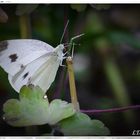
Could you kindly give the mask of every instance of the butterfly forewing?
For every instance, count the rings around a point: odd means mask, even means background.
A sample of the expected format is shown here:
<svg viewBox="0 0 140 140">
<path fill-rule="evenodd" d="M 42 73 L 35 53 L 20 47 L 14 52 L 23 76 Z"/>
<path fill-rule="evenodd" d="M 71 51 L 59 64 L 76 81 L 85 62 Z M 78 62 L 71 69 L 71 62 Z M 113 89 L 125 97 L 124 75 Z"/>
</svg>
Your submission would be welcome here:
<svg viewBox="0 0 140 140">
<path fill-rule="evenodd" d="M 18 39 L 16 40 L 9 40 L 1 42 L 0 43 L 0 64 L 3 69 L 8 73 L 13 76 L 19 72 L 23 67 L 40 57 L 45 54 L 53 51 L 55 49 L 48 44 L 44 42 L 38 40 L 26 39 Z"/>
</svg>

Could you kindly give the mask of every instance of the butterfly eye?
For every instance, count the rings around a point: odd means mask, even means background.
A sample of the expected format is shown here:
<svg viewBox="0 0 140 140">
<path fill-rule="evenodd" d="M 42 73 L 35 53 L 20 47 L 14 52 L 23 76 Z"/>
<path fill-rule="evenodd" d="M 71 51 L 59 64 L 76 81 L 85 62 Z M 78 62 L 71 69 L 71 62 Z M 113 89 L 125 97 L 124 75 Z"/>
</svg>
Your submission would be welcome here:
<svg viewBox="0 0 140 140">
<path fill-rule="evenodd" d="M 67 52 L 68 48 L 66 47 L 64 47 L 63 52 L 63 53 Z"/>
<path fill-rule="evenodd" d="M 22 63 L 20 67 L 21 69 L 25 67 L 24 66 Z"/>
</svg>

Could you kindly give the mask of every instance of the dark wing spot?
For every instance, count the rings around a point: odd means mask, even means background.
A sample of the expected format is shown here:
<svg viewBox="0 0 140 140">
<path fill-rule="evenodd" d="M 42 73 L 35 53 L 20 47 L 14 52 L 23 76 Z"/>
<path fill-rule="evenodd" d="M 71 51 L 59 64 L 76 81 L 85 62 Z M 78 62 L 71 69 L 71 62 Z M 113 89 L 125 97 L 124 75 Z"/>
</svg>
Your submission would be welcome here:
<svg viewBox="0 0 140 140">
<path fill-rule="evenodd" d="M 20 69 L 24 68 L 24 66 L 22 63 L 20 67 L 22 68 Z"/>
<path fill-rule="evenodd" d="M 32 85 L 31 82 L 31 77 L 29 77 L 27 85 Z"/>
<path fill-rule="evenodd" d="M 28 76 L 29 72 L 27 72 L 27 73 L 23 75 L 23 79 L 24 79 Z"/>
<path fill-rule="evenodd" d="M 15 62 L 18 57 L 17 54 L 13 54 L 8 57 L 11 59 L 11 62 Z"/>
<path fill-rule="evenodd" d="M 6 49 L 7 49 L 8 43 L 7 41 L 3 41 L 1 42 L 0 43 L 0 52 Z"/>
</svg>

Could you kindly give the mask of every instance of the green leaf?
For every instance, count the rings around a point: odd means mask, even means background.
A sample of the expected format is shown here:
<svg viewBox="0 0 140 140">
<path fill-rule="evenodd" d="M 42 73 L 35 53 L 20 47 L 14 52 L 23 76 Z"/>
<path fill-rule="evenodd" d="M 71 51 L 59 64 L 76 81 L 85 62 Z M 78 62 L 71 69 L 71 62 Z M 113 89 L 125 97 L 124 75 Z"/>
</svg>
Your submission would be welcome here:
<svg viewBox="0 0 140 140">
<path fill-rule="evenodd" d="M 49 124 L 55 124 L 63 119 L 64 119 L 73 115 L 74 115 L 75 111 L 73 106 L 70 102 L 69 104 L 65 101 L 63 101 L 59 99 L 56 99 L 52 101 L 49 106 L 48 111 L 48 118 L 49 118 L 48 120 Z"/>
<path fill-rule="evenodd" d="M 85 10 L 87 6 L 86 4 L 72 4 L 70 5 L 72 9 L 77 10 L 77 12 L 81 12 Z"/>
<path fill-rule="evenodd" d="M 98 120 L 92 120 L 92 124 L 94 127 L 93 126 L 94 135 L 98 135 L 102 136 L 106 135 L 110 135 L 110 132 L 108 128 L 104 126 L 106 125 L 102 124 L 104 123 Z"/>
<path fill-rule="evenodd" d="M 4 120 L 9 124 L 13 126 L 17 126 L 18 127 L 36 125 L 48 124 L 52 125 L 60 121 L 61 120 L 71 116 L 75 113 L 75 111 L 72 104 L 65 101 L 63 101 L 59 99 L 54 100 L 50 103 L 49 104 L 48 99 L 44 98 L 44 94 L 45 95 L 42 90 L 38 87 L 30 86 L 28 87 L 24 86 L 21 90 L 19 96 L 19 100 L 15 99 L 11 99 L 6 102 L 3 106 L 3 110 L 5 114 L 3 116 Z"/>
<path fill-rule="evenodd" d="M 16 10 L 16 15 L 20 16 L 25 14 L 29 14 L 33 12 L 38 6 L 38 4 L 21 4 L 23 5 L 19 4 L 21 5 L 17 5 Z"/>
<path fill-rule="evenodd" d="M 61 121 L 60 123 L 59 121 L 59 125 L 61 130 L 64 134 L 65 135 L 71 135 L 75 136 L 77 135 L 81 136 L 81 135 L 85 136 L 83 135 L 109 135 L 110 133 L 108 128 L 104 126 L 104 125 L 101 121 L 97 120 L 91 120 L 86 114 L 80 113 L 76 113 L 75 115 L 71 117 Z"/>
</svg>

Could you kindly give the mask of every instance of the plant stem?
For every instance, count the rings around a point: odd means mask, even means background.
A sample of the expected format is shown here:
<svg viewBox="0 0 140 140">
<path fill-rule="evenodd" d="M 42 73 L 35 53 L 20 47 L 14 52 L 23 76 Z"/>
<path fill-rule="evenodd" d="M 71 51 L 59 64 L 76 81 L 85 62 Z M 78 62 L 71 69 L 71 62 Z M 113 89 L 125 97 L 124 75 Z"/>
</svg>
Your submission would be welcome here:
<svg viewBox="0 0 140 140">
<path fill-rule="evenodd" d="M 21 37 L 22 39 L 27 38 L 31 38 L 32 37 L 31 32 L 30 18 L 30 16 L 26 14 L 24 15 L 19 16 L 20 28 Z"/>
<path fill-rule="evenodd" d="M 80 110 L 78 101 L 77 96 L 75 82 L 74 72 L 73 67 L 73 62 L 71 57 L 68 57 L 66 60 L 66 61 L 68 68 L 69 81 L 70 89 L 71 101 L 74 106 L 75 110 L 79 112 Z"/>
<path fill-rule="evenodd" d="M 120 112 L 127 111 L 131 109 L 140 109 L 140 105 L 135 105 L 131 106 L 117 108 L 105 109 L 99 109 L 85 110 L 81 110 L 81 112 L 91 115 L 94 114 L 96 114 L 100 113 L 98 114 L 103 113 L 111 113 Z"/>
<path fill-rule="evenodd" d="M 70 57 L 71 56 L 67 57 L 66 61 L 68 68 L 69 81 L 70 89 L 71 101 L 74 106 L 75 110 L 79 112 L 80 110 L 79 103 L 77 97 L 76 89 L 75 82 L 74 72 L 73 68 L 73 64 L 72 57 L 74 56 Z M 68 51 L 70 53 L 72 49 L 73 45 L 73 41 L 78 38 L 84 35 L 85 34 L 81 34 L 79 35 L 78 35 L 74 37 L 70 40 L 70 47 Z"/>
</svg>

